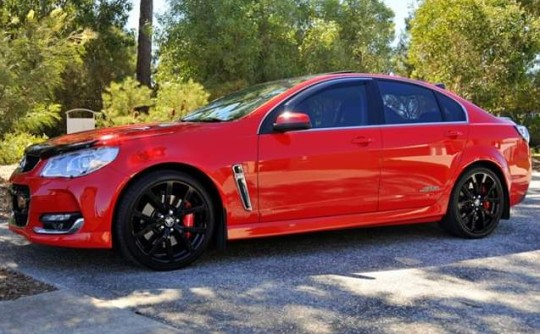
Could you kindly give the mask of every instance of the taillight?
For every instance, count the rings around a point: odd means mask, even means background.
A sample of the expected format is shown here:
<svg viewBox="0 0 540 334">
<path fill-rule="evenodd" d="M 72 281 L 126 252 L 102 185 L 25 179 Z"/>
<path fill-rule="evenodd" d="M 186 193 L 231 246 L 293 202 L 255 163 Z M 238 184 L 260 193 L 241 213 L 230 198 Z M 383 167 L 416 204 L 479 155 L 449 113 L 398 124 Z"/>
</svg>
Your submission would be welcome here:
<svg viewBox="0 0 540 334">
<path fill-rule="evenodd" d="M 515 125 L 515 127 L 518 132 L 522 137 L 524 139 L 529 143 L 530 141 L 530 135 L 528 130 L 525 126 L 519 125 Z"/>
</svg>

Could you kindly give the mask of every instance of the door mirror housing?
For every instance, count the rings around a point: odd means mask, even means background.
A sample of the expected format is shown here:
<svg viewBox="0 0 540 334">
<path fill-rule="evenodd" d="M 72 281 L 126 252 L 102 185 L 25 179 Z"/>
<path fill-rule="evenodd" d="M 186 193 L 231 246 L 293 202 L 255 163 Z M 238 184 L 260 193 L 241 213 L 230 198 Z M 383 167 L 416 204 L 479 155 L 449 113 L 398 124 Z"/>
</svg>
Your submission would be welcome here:
<svg viewBox="0 0 540 334">
<path fill-rule="evenodd" d="M 279 115 L 273 125 L 273 129 L 278 132 L 283 132 L 297 130 L 301 130 L 310 129 L 312 126 L 309 115 L 304 113 L 296 112 L 291 112 L 287 111 Z"/>
</svg>

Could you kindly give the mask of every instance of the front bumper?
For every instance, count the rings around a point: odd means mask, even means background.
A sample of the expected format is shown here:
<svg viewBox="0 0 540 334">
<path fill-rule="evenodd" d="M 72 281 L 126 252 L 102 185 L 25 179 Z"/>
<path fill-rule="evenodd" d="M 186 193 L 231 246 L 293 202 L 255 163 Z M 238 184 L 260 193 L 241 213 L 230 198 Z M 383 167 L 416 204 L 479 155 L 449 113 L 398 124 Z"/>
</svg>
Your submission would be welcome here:
<svg viewBox="0 0 540 334">
<path fill-rule="evenodd" d="M 77 178 L 43 178 L 39 176 L 44 162 L 40 162 L 36 167 L 27 172 L 15 171 L 10 180 L 11 185 L 10 190 L 13 211 L 10 220 L 9 229 L 23 236 L 31 242 L 36 243 L 63 247 L 84 248 L 112 248 L 112 236 L 111 229 L 114 212 L 114 205 L 122 187 L 128 178 L 122 173 L 115 170 L 112 166 L 108 166 L 88 175 Z M 64 225 L 53 225 L 57 222 L 50 223 L 44 217 L 60 217 L 67 214 L 72 215 Z"/>
</svg>

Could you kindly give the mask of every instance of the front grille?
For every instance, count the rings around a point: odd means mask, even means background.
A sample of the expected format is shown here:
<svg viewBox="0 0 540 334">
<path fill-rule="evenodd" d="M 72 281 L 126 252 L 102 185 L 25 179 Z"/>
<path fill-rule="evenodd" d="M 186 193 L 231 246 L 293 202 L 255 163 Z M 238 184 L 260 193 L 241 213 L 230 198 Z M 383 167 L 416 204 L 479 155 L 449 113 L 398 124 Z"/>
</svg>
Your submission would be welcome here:
<svg viewBox="0 0 540 334">
<path fill-rule="evenodd" d="M 23 227 L 27 225 L 28 219 L 28 213 L 30 202 L 30 192 L 27 186 L 13 184 L 9 190 L 11 198 L 12 212 L 13 214 L 11 222 L 14 225 L 18 227 Z"/>
<path fill-rule="evenodd" d="M 27 172 L 32 170 L 38 163 L 40 159 L 39 156 L 35 156 L 27 154 L 26 154 L 21 165 L 21 171 L 23 172 Z"/>
</svg>

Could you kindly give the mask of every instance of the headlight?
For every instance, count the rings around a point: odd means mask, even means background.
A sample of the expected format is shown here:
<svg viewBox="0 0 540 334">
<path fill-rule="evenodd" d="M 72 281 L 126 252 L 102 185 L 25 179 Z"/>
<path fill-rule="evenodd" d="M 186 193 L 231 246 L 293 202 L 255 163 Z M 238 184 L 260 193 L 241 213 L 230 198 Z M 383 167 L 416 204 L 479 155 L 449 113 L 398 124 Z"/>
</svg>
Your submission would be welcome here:
<svg viewBox="0 0 540 334">
<path fill-rule="evenodd" d="M 50 158 L 47 162 L 41 174 L 44 177 L 76 177 L 86 175 L 95 171 L 105 166 L 113 161 L 117 157 L 119 149 L 116 147 L 103 147 L 97 148 L 86 149 L 64 154 Z"/>
</svg>

